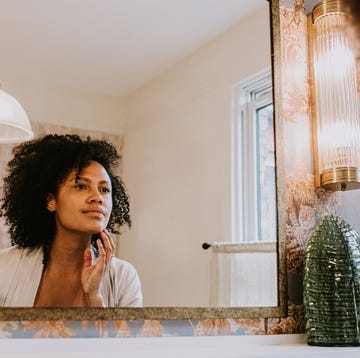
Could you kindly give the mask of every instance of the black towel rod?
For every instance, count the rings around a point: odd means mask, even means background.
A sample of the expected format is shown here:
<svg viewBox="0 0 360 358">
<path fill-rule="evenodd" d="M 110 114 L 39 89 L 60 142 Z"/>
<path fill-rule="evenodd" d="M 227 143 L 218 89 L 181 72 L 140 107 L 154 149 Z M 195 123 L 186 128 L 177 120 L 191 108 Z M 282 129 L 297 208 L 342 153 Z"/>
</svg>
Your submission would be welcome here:
<svg viewBox="0 0 360 358">
<path fill-rule="evenodd" d="M 205 250 L 206 250 L 211 247 L 211 244 L 209 244 L 205 242 L 205 243 L 202 244 L 202 248 Z"/>
</svg>

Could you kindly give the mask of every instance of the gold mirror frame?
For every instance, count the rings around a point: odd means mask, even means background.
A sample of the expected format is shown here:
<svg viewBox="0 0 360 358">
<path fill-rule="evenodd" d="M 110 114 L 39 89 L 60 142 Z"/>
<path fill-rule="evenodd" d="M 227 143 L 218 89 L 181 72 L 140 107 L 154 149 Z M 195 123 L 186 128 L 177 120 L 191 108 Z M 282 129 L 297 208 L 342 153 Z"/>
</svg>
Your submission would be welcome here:
<svg viewBox="0 0 360 358">
<path fill-rule="evenodd" d="M 280 72 L 281 68 L 280 53 L 280 23 L 279 0 L 268 0 L 270 8 L 271 42 L 271 48 L 273 83 L 274 122 L 276 150 L 276 190 L 277 194 L 278 270 L 278 305 L 270 307 L 157 307 L 131 308 L 15 308 L 0 308 L 0 321 L 36 321 L 69 320 L 75 321 L 88 320 L 164 320 L 230 318 L 284 317 L 287 315 L 287 289 L 286 270 L 285 235 L 286 231 L 285 224 L 285 194 L 282 128 L 281 101 L 281 79 Z"/>
</svg>

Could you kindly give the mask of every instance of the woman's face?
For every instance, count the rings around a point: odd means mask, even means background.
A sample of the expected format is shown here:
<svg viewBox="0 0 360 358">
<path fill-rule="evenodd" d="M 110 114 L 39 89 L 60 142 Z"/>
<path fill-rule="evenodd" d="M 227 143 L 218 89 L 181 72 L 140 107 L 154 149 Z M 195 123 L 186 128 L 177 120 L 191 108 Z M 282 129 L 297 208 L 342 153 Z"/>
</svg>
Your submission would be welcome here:
<svg viewBox="0 0 360 358">
<path fill-rule="evenodd" d="M 83 169 L 76 181 L 76 170 L 70 173 L 60 185 L 56 196 L 50 195 L 48 199 L 47 208 L 51 211 L 55 211 L 57 234 L 66 233 L 77 233 L 95 234 L 100 232 L 105 229 L 108 223 L 112 208 L 112 190 L 110 177 L 104 167 L 97 162 L 92 161 L 89 166 Z"/>
</svg>

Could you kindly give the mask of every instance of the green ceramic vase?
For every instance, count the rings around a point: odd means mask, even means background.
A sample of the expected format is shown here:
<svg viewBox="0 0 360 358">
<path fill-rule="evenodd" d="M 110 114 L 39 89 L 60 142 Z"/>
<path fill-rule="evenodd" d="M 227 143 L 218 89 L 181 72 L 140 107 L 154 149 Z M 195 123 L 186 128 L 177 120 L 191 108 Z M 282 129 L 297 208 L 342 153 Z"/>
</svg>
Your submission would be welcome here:
<svg viewBox="0 0 360 358">
<path fill-rule="evenodd" d="M 309 345 L 332 346 L 360 345 L 360 236 L 347 222 L 335 215 L 327 215 L 321 219 L 308 243 L 305 254 L 304 271 L 304 303 L 307 341 Z"/>
</svg>

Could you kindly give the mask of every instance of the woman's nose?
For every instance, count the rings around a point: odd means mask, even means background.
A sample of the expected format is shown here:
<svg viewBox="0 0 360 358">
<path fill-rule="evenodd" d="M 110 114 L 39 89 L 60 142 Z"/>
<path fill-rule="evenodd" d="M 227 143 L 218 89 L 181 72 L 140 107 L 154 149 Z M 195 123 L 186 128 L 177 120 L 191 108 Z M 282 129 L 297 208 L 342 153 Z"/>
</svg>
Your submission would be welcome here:
<svg viewBox="0 0 360 358">
<path fill-rule="evenodd" d="M 100 197 L 96 198 L 94 197 L 90 199 L 90 203 L 102 203 L 102 201 Z"/>
<path fill-rule="evenodd" d="M 90 197 L 89 195 L 89 199 L 88 199 L 90 203 L 102 203 L 102 198 L 100 194 L 97 190 L 93 190 L 95 191 L 92 191 Z"/>
</svg>

